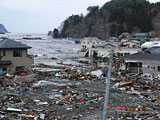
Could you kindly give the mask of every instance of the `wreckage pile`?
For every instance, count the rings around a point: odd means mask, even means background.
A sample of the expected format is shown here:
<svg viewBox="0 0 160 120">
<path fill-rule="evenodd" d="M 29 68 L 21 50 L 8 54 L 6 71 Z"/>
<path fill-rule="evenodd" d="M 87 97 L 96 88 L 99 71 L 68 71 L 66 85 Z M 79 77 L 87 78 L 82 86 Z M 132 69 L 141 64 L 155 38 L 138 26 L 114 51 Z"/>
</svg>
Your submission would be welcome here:
<svg viewBox="0 0 160 120">
<path fill-rule="evenodd" d="M 73 68 L 68 67 L 42 66 L 43 65 L 34 67 L 34 75 L 18 76 L 8 76 L 8 75 L 1 77 L 1 83 L 0 108 L 1 106 L 0 115 L 0 119 L 5 119 L 9 118 L 14 119 L 32 119 L 36 120 L 41 119 L 58 119 L 86 119 L 89 115 L 92 119 L 92 114 L 96 115 L 97 119 L 101 119 L 103 104 L 103 96 L 105 92 L 105 79 L 100 76 L 93 75 L 94 72 L 89 72 L 85 69 L 79 69 L 75 67 Z M 109 117 L 111 120 L 118 119 L 136 119 L 134 120 L 143 119 L 159 119 L 160 115 L 160 97 L 159 93 L 160 89 L 160 83 L 159 79 L 155 77 L 151 78 L 152 77 L 141 76 L 133 74 L 123 74 L 125 75 L 118 76 L 118 75 L 111 79 L 111 83 L 110 96 L 109 106 L 133 106 L 136 108 L 132 110 L 117 110 L 116 115 L 114 110 L 109 110 Z M 138 110 L 138 106 L 148 107 L 148 110 Z"/>
<path fill-rule="evenodd" d="M 125 93 L 127 98 L 124 98 L 121 102 L 121 106 L 132 106 L 136 108 L 131 111 L 125 110 L 126 113 L 124 117 L 123 114 L 118 115 L 121 119 L 123 115 L 123 119 L 128 117 L 128 119 L 150 119 L 159 119 L 160 117 L 160 93 L 160 81 L 157 77 L 149 78 L 147 76 L 143 76 L 132 74 L 127 74 L 124 76 L 120 76 L 115 79 L 116 78 L 112 78 L 112 83 L 111 81 L 112 87 L 112 88 L 117 89 L 123 91 L 123 93 Z M 139 110 L 137 106 L 142 106 L 140 107 L 144 109 Z"/>
<path fill-rule="evenodd" d="M 103 98 L 105 91 L 105 78 L 101 77 L 102 72 L 98 70 L 96 71 L 88 69 L 81 69 L 77 67 L 53 66 L 40 65 L 34 67 L 34 75 L 14 76 L 10 75 L 2 76 L 0 80 L 1 85 L 0 90 L 1 91 L 0 98 L 0 119 L 32 119 L 36 120 L 40 119 L 42 120 L 47 119 L 52 120 L 60 120 L 67 119 L 65 120 L 76 119 L 87 119 L 87 115 L 92 119 L 92 114 L 96 115 L 96 119 L 101 119 L 102 113 L 103 103 L 104 99 Z M 111 79 L 111 83 L 110 96 L 109 106 L 133 106 L 136 108 L 132 110 L 115 110 L 109 110 L 109 117 L 111 120 L 118 119 L 133 119 L 137 120 L 142 119 L 148 119 L 155 120 L 160 118 L 160 97 L 159 93 L 160 89 L 160 80 L 154 76 L 152 77 L 143 76 L 132 74 L 124 74 L 120 76 L 116 75 Z M 138 106 L 148 107 L 150 110 L 138 110 Z"/>
<path fill-rule="evenodd" d="M 35 73 L 36 72 L 38 72 L 38 74 L 40 74 L 50 76 L 54 76 L 58 79 L 62 79 L 77 80 L 75 81 L 82 80 L 101 80 L 101 78 L 100 77 L 93 74 L 92 75 L 90 71 L 89 73 L 86 69 L 79 69 L 76 67 L 72 68 L 62 67 L 53 67 L 50 69 L 38 68 L 34 68 Z"/>
<path fill-rule="evenodd" d="M 34 67 L 34 75 L 16 76 L 8 75 L 1 77 L 0 84 L 1 82 L 0 92 L 1 90 L 0 99 L 0 119 L 32 119 L 36 120 L 41 119 L 60 120 L 64 119 L 68 120 L 73 119 L 87 119 L 88 115 L 91 119 L 94 113 L 94 119 L 101 119 L 102 113 L 103 103 L 104 99 L 103 98 L 105 91 L 105 78 L 101 77 L 102 72 L 98 70 L 96 71 L 88 69 L 81 69 L 77 67 L 53 66 L 40 65 Z M 134 106 L 133 110 L 109 110 L 109 117 L 111 120 L 118 119 L 133 119 L 137 120 L 142 119 L 151 119 L 151 120 L 160 118 L 160 93 L 159 95 L 160 87 L 160 80 L 154 76 L 152 77 L 143 76 L 132 74 L 124 74 L 119 76 L 115 74 L 111 80 L 110 99 L 109 106 Z M 148 110 L 139 110 L 138 106 L 148 107 Z"/>
<path fill-rule="evenodd" d="M 32 119 L 36 120 L 40 119 L 42 120 L 46 118 L 49 119 L 58 119 L 62 118 L 60 117 L 64 111 L 68 111 L 73 112 L 74 109 L 78 109 L 82 107 L 90 104 L 97 103 L 97 101 L 102 101 L 103 95 L 104 94 L 89 91 L 86 89 L 80 88 L 83 83 L 79 81 L 86 81 L 101 80 L 101 78 L 94 75 L 93 75 L 85 70 L 78 70 L 77 68 L 55 67 L 51 69 L 39 68 L 35 68 L 34 71 L 37 74 L 21 76 L 11 75 L 7 75 L 7 74 L 2 77 L 1 78 L 1 84 L 0 91 L 2 91 L 0 95 L 0 119 Z M 59 115 L 55 112 L 61 113 Z M 58 112 L 60 108 L 61 112 Z M 54 114 L 54 118 L 52 114 Z"/>
<path fill-rule="evenodd" d="M 71 111 L 79 106 L 79 108 L 82 104 L 93 103 L 94 101 L 98 101 L 102 99 L 104 95 L 100 94 L 92 93 L 87 91 L 79 92 L 75 90 L 72 89 L 68 90 L 63 90 L 63 89 L 59 91 L 57 90 L 58 93 L 62 93 L 49 96 L 49 99 L 47 99 L 44 101 L 45 99 L 41 98 L 41 100 L 37 99 L 28 98 L 27 96 L 22 96 L 22 93 L 18 93 L 21 91 L 25 92 L 24 91 L 24 90 L 29 91 L 26 93 L 32 93 L 34 96 L 34 89 L 36 88 L 33 88 L 30 86 L 29 85 L 25 87 L 25 84 L 21 89 L 20 86 L 16 87 L 12 87 L 0 89 L 4 92 L 0 95 L 1 100 L 0 104 L 1 108 L 0 113 L 0 118 L 2 119 L 6 119 L 8 118 L 13 119 L 17 119 L 22 118 L 20 119 L 28 118 L 36 120 L 41 119 L 47 118 L 50 116 L 46 116 L 50 113 L 58 111 L 55 109 L 61 105 L 63 110 L 65 107 L 65 111 Z M 19 92 L 15 92 L 15 91 L 19 90 Z M 59 106 L 54 106 L 57 105 Z"/>
</svg>

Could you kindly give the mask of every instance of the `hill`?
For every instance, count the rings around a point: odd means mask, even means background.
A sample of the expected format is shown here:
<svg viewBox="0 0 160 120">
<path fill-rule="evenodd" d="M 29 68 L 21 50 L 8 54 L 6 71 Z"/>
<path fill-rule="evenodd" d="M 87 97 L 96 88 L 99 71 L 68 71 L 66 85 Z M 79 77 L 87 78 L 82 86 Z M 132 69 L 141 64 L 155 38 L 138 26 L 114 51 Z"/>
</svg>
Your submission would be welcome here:
<svg viewBox="0 0 160 120">
<path fill-rule="evenodd" d="M 87 8 L 88 13 L 86 16 L 80 15 L 73 15 L 69 17 L 63 22 L 63 26 L 61 27 L 60 31 L 57 31 L 57 29 L 54 29 L 54 37 L 70 37 L 74 38 L 89 37 L 97 37 L 101 39 L 107 39 L 112 36 L 116 37 L 120 35 L 121 33 L 126 32 L 132 33 L 137 32 L 149 32 L 153 31 L 157 33 L 158 35 L 160 32 L 160 2 L 156 3 L 150 3 L 149 1 L 143 0 L 113 0 L 109 2 L 107 2 L 100 8 L 97 6 L 91 6 Z"/>
<path fill-rule="evenodd" d="M 6 28 L 5 29 L 4 25 L 0 24 L 0 34 L 7 33 L 8 32 Z"/>
</svg>

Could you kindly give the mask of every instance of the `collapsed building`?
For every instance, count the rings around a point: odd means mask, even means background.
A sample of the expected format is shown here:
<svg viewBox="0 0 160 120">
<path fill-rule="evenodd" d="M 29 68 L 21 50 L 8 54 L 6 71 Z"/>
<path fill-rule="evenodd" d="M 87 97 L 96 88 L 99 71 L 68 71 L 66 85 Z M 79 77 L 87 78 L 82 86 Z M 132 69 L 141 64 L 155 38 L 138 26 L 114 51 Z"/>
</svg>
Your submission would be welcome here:
<svg viewBox="0 0 160 120">
<path fill-rule="evenodd" d="M 107 57 L 109 54 L 111 49 L 114 48 L 115 48 L 115 46 L 111 44 L 107 43 L 103 45 L 98 45 L 95 47 L 93 47 L 89 49 L 88 50 L 85 55 L 85 57 L 91 57 L 91 56 L 95 58 L 98 57 Z"/>
<path fill-rule="evenodd" d="M 95 47 L 101 43 L 103 41 L 100 40 L 96 37 L 85 37 L 81 40 L 82 50 L 82 51 L 86 51 L 90 48 Z"/>
</svg>

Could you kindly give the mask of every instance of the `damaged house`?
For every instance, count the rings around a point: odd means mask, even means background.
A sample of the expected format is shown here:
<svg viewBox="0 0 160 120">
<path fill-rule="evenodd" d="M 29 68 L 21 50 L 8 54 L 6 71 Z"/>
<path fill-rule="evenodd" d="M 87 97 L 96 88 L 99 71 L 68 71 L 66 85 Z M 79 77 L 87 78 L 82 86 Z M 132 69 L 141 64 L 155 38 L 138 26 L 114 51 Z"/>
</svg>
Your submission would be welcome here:
<svg viewBox="0 0 160 120">
<path fill-rule="evenodd" d="M 141 52 L 141 49 L 135 48 L 116 48 L 115 51 L 115 55 L 116 57 L 121 56 L 130 55 L 138 53 L 140 50 Z"/>
<path fill-rule="evenodd" d="M 17 72 L 23 72 L 21 71 L 31 72 L 32 70 L 32 66 L 34 59 L 33 61 L 33 57 L 32 57 L 27 54 L 27 50 L 31 48 L 31 47 L 28 46 L 19 42 L 17 42 L 13 40 L 6 38 L 1 38 L 0 41 L 0 70 L 6 71 L 6 72 L 11 74 Z"/>
<path fill-rule="evenodd" d="M 102 57 L 103 58 L 108 57 L 109 54 L 111 49 L 114 48 L 115 48 L 115 46 L 111 44 L 107 43 L 103 45 L 98 45 L 95 47 L 93 47 L 89 49 L 88 50 L 85 54 L 85 57 L 94 57 L 92 58 Z"/>
<path fill-rule="evenodd" d="M 100 40 L 96 37 L 86 37 L 81 40 L 82 50 L 85 51 L 86 51 L 90 48 L 95 47 L 100 44 L 101 40 Z"/>
<path fill-rule="evenodd" d="M 139 45 L 141 45 L 139 41 L 135 40 L 129 40 L 131 41 L 122 42 L 121 47 L 124 48 L 136 48 L 141 46 Z"/>
<path fill-rule="evenodd" d="M 140 42 L 135 40 L 132 40 L 128 41 L 122 42 L 120 46 L 116 48 L 115 52 L 115 56 L 122 56 L 134 54 L 139 52 L 140 50 L 141 52 L 140 46 Z"/>
<path fill-rule="evenodd" d="M 160 54 L 152 54 L 148 52 L 144 52 L 146 53 L 139 53 L 131 55 L 126 55 L 128 56 L 123 57 L 124 63 L 125 63 L 126 71 L 130 73 L 145 74 L 149 74 L 154 75 L 152 74 L 156 75 L 160 74 Z"/>
</svg>

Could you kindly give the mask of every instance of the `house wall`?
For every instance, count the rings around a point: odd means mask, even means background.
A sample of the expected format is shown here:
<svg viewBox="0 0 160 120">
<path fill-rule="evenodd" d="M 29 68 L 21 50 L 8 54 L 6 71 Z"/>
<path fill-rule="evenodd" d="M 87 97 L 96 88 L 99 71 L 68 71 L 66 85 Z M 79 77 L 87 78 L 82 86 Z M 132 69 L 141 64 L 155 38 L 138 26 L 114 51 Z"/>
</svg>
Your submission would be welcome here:
<svg viewBox="0 0 160 120">
<path fill-rule="evenodd" d="M 151 37 L 145 36 L 135 36 L 136 38 L 141 39 L 146 39 Z"/>
<path fill-rule="evenodd" d="M 142 65 L 144 65 L 142 67 L 143 73 L 147 73 L 151 74 L 158 75 L 160 74 L 160 71 L 158 71 L 158 65 L 160 68 L 160 61 L 150 61 L 144 60 L 146 61 L 142 61 Z"/>
<path fill-rule="evenodd" d="M 134 48 L 139 46 L 141 45 L 133 42 L 125 42 L 121 45 L 131 48 Z"/>
<path fill-rule="evenodd" d="M 141 62 L 142 64 L 142 68 L 139 69 L 141 69 L 143 74 L 150 74 L 153 75 L 151 74 L 158 75 L 160 74 L 160 72 L 158 69 L 158 65 L 160 68 L 160 61 L 153 61 L 144 60 L 140 61 L 136 61 L 135 63 L 137 63 Z M 138 67 L 133 67 L 131 68 L 130 69 L 130 70 L 134 68 L 135 69 L 137 70 L 132 72 L 134 73 L 138 73 Z"/>
<path fill-rule="evenodd" d="M 107 57 L 109 55 L 111 47 L 110 49 L 104 48 L 91 48 L 87 51 L 89 52 L 89 57 L 92 57 L 94 53 L 94 50 L 97 54 L 97 57 Z"/>
<path fill-rule="evenodd" d="M 98 45 L 98 41 L 94 39 L 94 40 L 91 41 L 86 39 L 83 39 L 81 42 L 82 47 L 83 46 L 86 46 L 86 49 L 92 48 L 93 45 L 97 46 Z"/>
<path fill-rule="evenodd" d="M 133 54 L 138 53 L 138 49 L 133 49 L 127 48 L 124 48 L 120 49 L 116 49 L 115 52 L 116 53 L 124 54 L 121 56 L 124 56 L 126 54 L 131 54 L 129 55 Z"/>
<path fill-rule="evenodd" d="M 25 71 L 26 70 L 32 71 L 32 64 L 34 63 L 33 60 L 34 62 L 33 58 L 28 56 L 27 53 L 27 49 L 22 49 L 22 57 L 13 57 L 13 49 L 4 50 L 6 51 L 6 56 L 2 56 L 1 59 L 1 61 L 11 61 L 12 63 L 11 65 L 7 67 L 7 71 L 8 73 L 12 73 L 16 72 L 16 67 L 20 66 L 24 66 L 25 67 Z M 1 55 L 3 55 L 2 51 L 3 52 L 1 49 L 0 53 L 1 51 Z M 2 66 L 1 67 L 2 69 Z"/>
<path fill-rule="evenodd" d="M 103 50 L 105 49 L 98 51 L 98 56 L 100 57 L 104 56 L 102 57 L 107 57 L 109 55 L 110 51 L 111 50 Z"/>
</svg>

